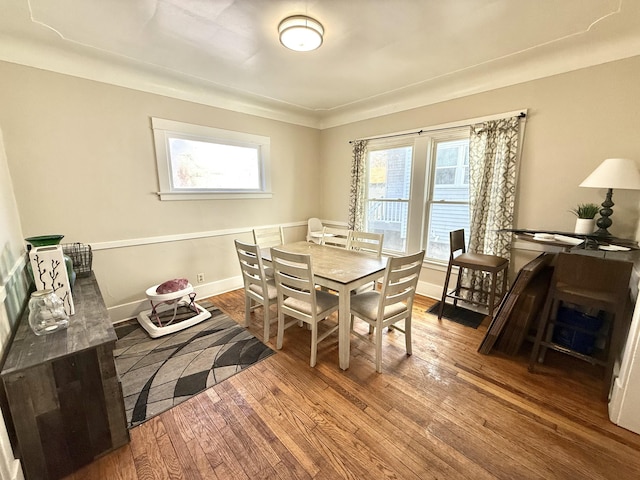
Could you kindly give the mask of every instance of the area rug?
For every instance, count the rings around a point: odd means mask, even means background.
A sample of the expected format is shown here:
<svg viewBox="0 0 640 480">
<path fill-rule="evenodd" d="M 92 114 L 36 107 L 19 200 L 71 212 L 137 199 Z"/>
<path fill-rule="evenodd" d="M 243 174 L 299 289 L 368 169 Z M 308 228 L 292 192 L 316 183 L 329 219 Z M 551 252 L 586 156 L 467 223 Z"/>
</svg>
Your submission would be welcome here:
<svg viewBox="0 0 640 480">
<path fill-rule="evenodd" d="M 459 306 L 455 308 L 451 304 L 445 303 L 443 314 L 443 318 L 463 325 L 477 329 L 487 315 L 479 313 L 463 308 Z M 438 315 L 440 306 L 440 302 L 439 301 L 427 310 L 427 313 Z"/>
<path fill-rule="evenodd" d="M 115 329 L 118 339 L 115 346 L 114 355 L 123 390 L 128 428 L 136 426 L 245 369 L 275 352 L 206 300 L 197 302 L 212 314 L 211 318 L 184 330 L 153 339 L 134 319 L 117 325 Z"/>
</svg>

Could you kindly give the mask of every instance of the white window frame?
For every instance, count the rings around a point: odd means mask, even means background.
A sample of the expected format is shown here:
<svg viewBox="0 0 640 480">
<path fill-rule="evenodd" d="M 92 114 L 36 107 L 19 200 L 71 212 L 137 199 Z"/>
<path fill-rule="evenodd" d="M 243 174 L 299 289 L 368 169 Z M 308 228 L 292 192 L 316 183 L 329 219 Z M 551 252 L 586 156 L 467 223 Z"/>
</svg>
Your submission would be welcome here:
<svg viewBox="0 0 640 480">
<path fill-rule="evenodd" d="M 163 200 L 194 200 L 211 199 L 272 198 L 270 167 L 270 138 L 263 136 L 241 132 L 233 131 L 157 118 L 152 118 L 159 186 L 158 196 Z M 172 180 L 169 142 L 170 138 L 177 138 L 226 145 L 239 146 L 258 149 L 260 187 L 254 190 L 217 188 L 213 189 L 184 189 L 174 188 Z"/>
<path fill-rule="evenodd" d="M 458 140 L 469 139 L 470 135 L 470 131 L 468 127 L 452 128 L 442 132 L 435 132 L 429 136 L 429 141 L 427 163 L 429 170 L 429 174 L 426 178 L 426 183 L 428 186 L 426 190 L 426 203 L 423 209 L 423 219 L 424 229 L 421 241 L 422 248 L 427 249 L 428 237 L 430 230 L 430 226 L 431 210 L 434 205 L 465 205 L 468 207 L 470 203 L 470 198 L 466 202 L 450 200 L 434 200 L 436 173 L 437 148 L 438 144 Z M 466 184 L 460 181 L 459 170 L 456 173 L 456 181 L 450 185 L 439 185 L 443 189 L 465 187 L 469 188 L 469 183 Z M 438 264 L 448 265 L 449 258 L 443 259 L 424 256 L 428 261 Z M 463 167 L 462 163 L 458 163 L 455 168 Z"/>
<path fill-rule="evenodd" d="M 404 131 L 387 133 L 386 137 L 405 137 L 398 142 L 398 145 L 413 143 L 412 175 L 411 180 L 407 233 L 406 252 L 416 252 L 426 247 L 426 236 L 428 232 L 428 222 L 430 213 L 427 208 L 427 202 L 430 197 L 434 164 L 431 160 L 431 150 L 432 138 L 441 139 L 449 134 L 455 134 L 462 129 L 468 129 L 472 125 L 492 120 L 512 117 L 523 113 L 526 115 L 528 109 L 524 108 L 518 110 L 464 120 Z M 438 269 L 446 267 L 448 261 L 425 257 L 424 263 L 430 264 Z M 385 141 L 384 137 L 368 137 L 369 144 L 377 147 Z M 525 121 L 522 121 L 520 127 L 520 138 L 524 138 L 524 129 Z M 522 141 L 520 140 L 518 158 L 522 150 Z"/>
</svg>

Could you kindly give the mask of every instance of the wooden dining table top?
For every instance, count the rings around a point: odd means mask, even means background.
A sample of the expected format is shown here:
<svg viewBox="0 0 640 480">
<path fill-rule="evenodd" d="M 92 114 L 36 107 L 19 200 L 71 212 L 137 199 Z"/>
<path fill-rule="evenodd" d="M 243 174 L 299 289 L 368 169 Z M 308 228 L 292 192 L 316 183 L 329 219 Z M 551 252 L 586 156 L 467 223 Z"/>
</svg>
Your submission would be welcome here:
<svg viewBox="0 0 640 480">
<path fill-rule="evenodd" d="M 311 255 L 313 271 L 315 276 L 324 277 L 343 284 L 349 284 L 373 273 L 384 271 L 387 264 L 387 257 L 378 258 L 367 254 L 347 249 L 316 244 L 311 242 L 299 241 L 278 246 L 273 248 L 292 253 Z M 260 250 L 264 259 L 270 262 L 271 258 L 270 248 Z"/>
</svg>

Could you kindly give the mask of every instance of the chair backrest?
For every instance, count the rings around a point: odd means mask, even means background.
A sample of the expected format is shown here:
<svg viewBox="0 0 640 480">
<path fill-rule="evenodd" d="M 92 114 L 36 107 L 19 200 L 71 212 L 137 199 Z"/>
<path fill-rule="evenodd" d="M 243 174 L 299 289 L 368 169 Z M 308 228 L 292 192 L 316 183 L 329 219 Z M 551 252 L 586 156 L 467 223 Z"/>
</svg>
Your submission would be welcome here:
<svg viewBox="0 0 640 480">
<path fill-rule="evenodd" d="M 256 229 L 253 230 L 253 234 L 255 243 L 261 248 L 267 248 L 284 244 L 284 235 L 282 227 L 268 227 L 270 228 Z"/>
<path fill-rule="evenodd" d="M 369 254 L 380 258 L 382 253 L 383 240 L 384 236 L 383 234 L 357 231 L 352 231 L 349 240 L 347 248 L 351 250 L 355 250 L 360 252 Z"/>
<path fill-rule="evenodd" d="M 297 254 L 283 251 L 276 248 L 271 248 L 271 255 L 274 271 L 274 278 L 278 294 L 278 302 L 282 307 L 282 312 L 300 318 L 301 315 L 307 318 L 313 318 L 312 312 L 317 312 L 316 291 L 313 279 L 313 272 L 311 262 L 311 256 L 307 254 Z M 308 312 L 306 308 L 300 309 L 294 309 L 290 306 L 282 305 L 285 298 L 292 298 L 310 305 Z"/>
<path fill-rule="evenodd" d="M 464 229 L 458 229 L 460 230 L 450 231 L 449 235 L 450 239 L 450 258 L 453 259 L 456 252 L 461 251 L 461 253 L 465 253 L 466 249 L 465 234 Z"/>
<path fill-rule="evenodd" d="M 243 279 L 245 290 L 253 292 L 259 296 L 266 295 L 268 291 L 264 269 L 259 246 L 254 244 L 245 243 L 235 239 L 236 250 L 239 261 Z M 259 287 L 259 290 L 251 287 L 253 285 Z"/>
<path fill-rule="evenodd" d="M 618 295 L 624 299 L 628 293 L 630 278 L 633 266 L 631 262 L 607 259 L 578 254 L 559 253 L 556 262 L 552 284 L 564 284 L 577 289 L 583 289 Z"/>
<path fill-rule="evenodd" d="M 380 302 L 378 310 L 378 317 L 384 316 L 385 311 L 385 307 L 402 302 L 406 304 L 407 310 L 411 310 L 424 257 L 425 251 L 423 250 L 417 253 L 400 257 L 390 257 L 386 267 L 380 295 Z"/>
<path fill-rule="evenodd" d="M 348 243 L 351 230 L 329 227 L 324 226 L 323 231 L 323 235 L 320 244 L 330 246 L 343 248 L 347 248 Z"/>
<path fill-rule="evenodd" d="M 322 222 L 317 218 L 313 217 L 308 219 L 308 232 L 322 232 L 324 226 L 323 226 Z"/>
<path fill-rule="evenodd" d="M 320 219 L 313 217 L 308 219 L 308 227 L 306 239 L 308 242 L 311 241 L 318 243 L 320 242 L 323 232 L 324 227 Z"/>
</svg>

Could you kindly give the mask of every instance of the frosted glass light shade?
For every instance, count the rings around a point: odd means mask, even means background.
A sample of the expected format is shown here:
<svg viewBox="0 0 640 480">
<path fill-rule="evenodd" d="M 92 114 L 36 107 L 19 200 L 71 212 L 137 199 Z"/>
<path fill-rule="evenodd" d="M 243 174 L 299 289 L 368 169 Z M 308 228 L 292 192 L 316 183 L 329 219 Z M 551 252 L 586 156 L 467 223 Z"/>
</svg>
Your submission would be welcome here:
<svg viewBox="0 0 640 480">
<path fill-rule="evenodd" d="M 320 47 L 323 41 L 324 28 L 319 22 L 309 17 L 301 15 L 297 15 L 285 18 L 279 25 L 278 29 L 280 41 L 284 46 L 292 50 L 299 51 L 309 51 L 314 50 Z"/>
<path fill-rule="evenodd" d="M 580 185 L 580 187 L 606 188 L 619 189 L 627 189 L 636 190 L 640 189 L 640 174 L 636 162 L 630 159 L 616 158 L 610 158 L 603 161 Z"/>
</svg>

